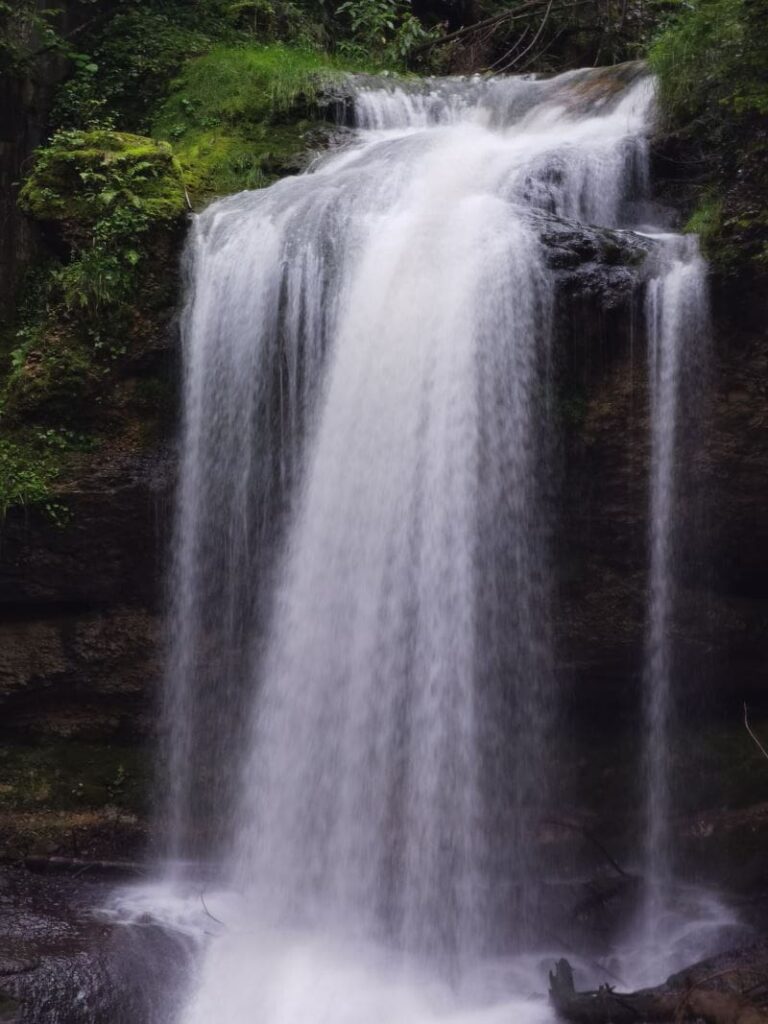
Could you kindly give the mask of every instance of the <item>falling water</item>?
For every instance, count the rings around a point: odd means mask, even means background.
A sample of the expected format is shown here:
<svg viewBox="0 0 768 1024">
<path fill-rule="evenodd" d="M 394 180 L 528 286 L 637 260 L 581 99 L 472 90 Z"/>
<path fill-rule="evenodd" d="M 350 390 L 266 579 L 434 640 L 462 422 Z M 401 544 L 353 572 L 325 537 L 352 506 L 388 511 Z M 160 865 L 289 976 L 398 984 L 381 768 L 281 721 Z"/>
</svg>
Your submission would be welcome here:
<svg viewBox="0 0 768 1024">
<path fill-rule="evenodd" d="M 214 919 L 225 918 L 228 930 L 212 942 L 182 1018 L 183 1022 L 425 1021 L 469 985 L 478 965 L 504 952 L 536 945 L 540 883 L 535 827 L 547 809 L 551 785 L 549 743 L 557 701 L 552 664 L 548 483 L 552 470 L 551 340 L 555 281 L 539 232 L 547 217 L 627 229 L 643 220 L 652 83 L 636 65 L 612 71 L 577 71 L 552 79 L 441 80 L 413 86 L 360 87 L 355 99 L 355 140 L 301 176 L 215 203 L 196 219 L 188 249 L 183 440 L 172 592 L 172 632 L 166 711 L 170 750 L 166 810 L 170 856 L 212 860 L 220 892 Z M 652 595 L 649 634 L 650 805 L 666 817 L 663 748 L 668 686 L 669 533 L 680 334 L 694 304 L 697 261 L 663 242 L 667 263 L 650 291 L 654 424 Z M 663 840 L 648 840 L 660 882 Z M 527 1020 L 543 1011 L 517 1008 Z"/>
<path fill-rule="evenodd" d="M 649 283 L 646 304 L 648 330 L 651 442 L 648 597 L 645 670 L 645 813 L 646 831 L 643 867 L 647 891 L 644 909 L 645 942 L 651 952 L 664 940 L 672 903 L 673 861 L 671 822 L 674 809 L 671 782 L 674 700 L 673 684 L 676 672 L 673 631 L 678 589 L 681 519 L 683 460 L 695 454 L 686 440 L 686 421 L 695 410 L 696 396 L 706 372 L 709 328 L 706 265 L 699 254 L 696 236 L 661 235 L 658 271 Z"/>
</svg>

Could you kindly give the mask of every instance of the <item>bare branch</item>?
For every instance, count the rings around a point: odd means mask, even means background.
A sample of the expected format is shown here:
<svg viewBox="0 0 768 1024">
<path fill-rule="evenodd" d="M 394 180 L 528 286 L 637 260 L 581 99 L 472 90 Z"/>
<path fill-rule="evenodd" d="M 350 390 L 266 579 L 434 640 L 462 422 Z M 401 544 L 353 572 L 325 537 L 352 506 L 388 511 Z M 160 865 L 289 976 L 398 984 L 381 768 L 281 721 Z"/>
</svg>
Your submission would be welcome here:
<svg viewBox="0 0 768 1024">
<path fill-rule="evenodd" d="M 540 25 L 530 44 L 517 56 L 512 59 L 499 69 L 497 73 L 502 73 L 507 71 L 517 63 L 531 51 L 538 41 L 548 21 L 552 8 L 554 0 L 549 0 L 547 7 Z"/>
<path fill-rule="evenodd" d="M 202 906 L 207 916 L 217 923 L 224 927 L 228 927 L 223 921 L 211 913 L 206 903 L 204 894 L 204 890 L 201 890 L 199 895 Z"/>
<path fill-rule="evenodd" d="M 748 718 L 748 711 L 746 701 L 744 704 L 744 721 L 746 729 L 748 733 L 764 757 L 768 760 L 768 752 L 755 734 L 750 726 Z"/>
<path fill-rule="evenodd" d="M 470 25 L 461 28 L 444 36 L 432 39 L 414 48 L 411 52 L 412 56 L 425 51 L 436 45 L 441 45 L 458 39 L 487 28 L 494 29 L 505 22 L 517 20 L 528 16 L 528 9 L 542 8 L 546 0 L 528 0 L 519 7 L 508 10 Z"/>
<path fill-rule="evenodd" d="M 620 876 L 626 879 L 633 877 L 616 861 L 605 847 L 588 829 L 581 825 L 556 818 L 542 819 L 542 823 L 551 825 L 578 833 L 588 842 L 593 845 Z"/>
</svg>

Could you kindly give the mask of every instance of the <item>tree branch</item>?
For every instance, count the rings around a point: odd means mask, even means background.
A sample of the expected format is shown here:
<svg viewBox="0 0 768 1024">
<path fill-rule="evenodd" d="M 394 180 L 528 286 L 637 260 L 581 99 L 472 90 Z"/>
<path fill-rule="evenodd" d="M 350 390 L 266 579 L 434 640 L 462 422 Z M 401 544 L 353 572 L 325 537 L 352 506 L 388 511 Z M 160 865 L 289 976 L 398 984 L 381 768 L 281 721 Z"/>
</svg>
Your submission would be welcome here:
<svg viewBox="0 0 768 1024">
<path fill-rule="evenodd" d="M 746 702 L 744 702 L 744 721 L 746 729 L 748 733 L 764 757 L 768 760 L 768 752 L 762 744 L 751 728 L 748 719 L 748 711 Z"/>
</svg>

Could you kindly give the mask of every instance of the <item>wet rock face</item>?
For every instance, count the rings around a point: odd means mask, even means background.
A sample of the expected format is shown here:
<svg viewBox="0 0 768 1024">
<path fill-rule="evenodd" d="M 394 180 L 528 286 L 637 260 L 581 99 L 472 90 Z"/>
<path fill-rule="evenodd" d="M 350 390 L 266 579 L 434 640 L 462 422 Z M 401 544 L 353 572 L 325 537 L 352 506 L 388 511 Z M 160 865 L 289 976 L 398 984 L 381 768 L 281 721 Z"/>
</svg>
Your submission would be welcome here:
<svg viewBox="0 0 768 1024">
<path fill-rule="evenodd" d="M 13 509 L 3 527 L 0 555 L 0 609 L 4 612 L 0 628 L 0 705 L 4 710 L 3 731 L 71 732 L 64 721 L 100 704 L 102 714 L 116 716 L 112 731 L 145 732 L 143 708 L 137 715 L 136 696 L 143 698 L 159 674 L 157 611 L 160 605 L 173 470 L 166 452 L 134 455 L 106 454 L 82 459 L 79 466 L 69 468 L 69 480 L 61 485 L 57 498 L 66 503 L 67 519 L 63 524 L 50 521 L 44 511 Z"/>
<path fill-rule="evenodd" d="M 77 606 L 102 608 L 110 604 L 156 605 L 159 599 L 158 580 L 161 575 L 173 478 L 173 458 L 167 447 L 123 452 L 106 446 L 103 451 L 81 456 L 67 467 L 65 479 L 57 487 L 56 498 L 67 508 L 64 522 L 53 521 L 44 511 L 11 509 L 3 527 L 3 541 L 0 556 L 0 604 Z"/>
<path fill-rule="evenodd" d="M 9 511 L 0 540 L 0 851 L 14 855 L 29 852 L 62 852 L 104 856 L 116 845 L 127 856 L 144 843 L 157 695 L 161 673 L 162 600 L 174 465 L 166 446 L 152 452 L 126 453 L 105 450 L 78 457 L 56 495 L 67 510 L 66 521 L 56 524 L 43 511 L 18 509 Z"/>
<path fill-rule="evenodd" d="M 654 246 L 652 242 L 630 232 L 586 226 L 551 216 L 539 216 L 532 219 L 544 246 L 545 259 L 550 267 L 557 272 L 559 299 L 592 298 L 599 301 L 600 308 L 607 312 L 626 301 L 635 291 L 643 278 L 645 263 Z"/>
<path fill-rule="evenodd" d="M 560 541 L 562 608 L 561 645 L 574 689 L 580 689 L 592 713 L 635 715 L 643 644 L 649 453 L 647 368 L 642 311 L 638 308 L 634 328 L 578 353 L 568 369 L 568 408 L 564 426 L 563 524 Z M 681 508 L 692 541 L 678 566 L 682 577 L 676 635 L 681 651 L 681 697 L 697 701 L 688 714 L 719 713 L 725 705 L 740 712 L 739 700 L 755 701 L 755 714 L 766 713 L 764 674 L 768 645 L 765 600 L 768 595 L 768 527 L 764 513 L 764 483 L 768 476 L 768 394 L 765 383 L 768 366 L 768 341 L 764 335 L 715 309 L 713 363 L 701 422 L 681 425 L 693 442 L 696 481 L 687 480 Z"/>
<path fill-rule="evenodd" d="M 169 1019 L 182 978 L 194 953 L 193 944 L 178 933 L 172 936 L 151 923 L 139 922 L 131 926 L 116 923 L 101 910 L 110 902 L 110 887 L 105 883 L 57 877 L 38 877 L 19 869 L 0 871 L 0 1020 L 20 1024 L 134 1024 L 138 1021 L 154 1022 Z"/>
<path fill-rule="evenodd" d="M 765 515 L 765 482 L 768 478 L 768 340 L 764 331 L 765 299 L 758 293 L 739 296 L 734 282 L 714 280 L 713 361 L 700 419 L 683 424 L 693 454 L 682 496 L 685 548 L 680 561 L 679 608 L 675 623 L 676 743 L 671 753 L 681 865 L 688 875 L 750 891 L 765 887 L 765 874 L 754 851 L 766 848 L 766 815 L 748 811 L 765 801 L 767 766 L 744 729 L 742 702 L 747 701 L 753 726 L 764 739 L 768 734 L 768 694 L 764 682 L 768 659 L 768 521 Z M 562 328 L 571 331 L 570 358 L 563 370 L 561 521 L 556 539 L 556 561 L 559 567 L 558 662 L 575 749 L 564 755 L 574 767 L 570 799 L 591 812 L 598 834 L 616 837 L 620 846 L 636 828 L 640 743 L 642 731 L 642 677 L 647 569 L 649 431 L 646 345 L 640 305 L 633 329 L 616 332 L 604 317 L 594 325 L 586 347 L 580 340 L 580 324 Z"/>
</svg>

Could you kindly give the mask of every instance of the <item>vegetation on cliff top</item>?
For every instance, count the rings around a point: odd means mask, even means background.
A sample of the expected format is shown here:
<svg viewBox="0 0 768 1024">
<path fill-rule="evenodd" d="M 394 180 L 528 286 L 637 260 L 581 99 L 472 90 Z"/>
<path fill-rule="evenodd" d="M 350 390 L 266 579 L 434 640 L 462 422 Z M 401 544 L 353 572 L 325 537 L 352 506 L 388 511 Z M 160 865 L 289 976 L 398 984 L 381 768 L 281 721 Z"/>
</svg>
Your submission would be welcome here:
<svg viewBox="0 0 768 1024">
<path fill-rule="evenodd" d="M 659 76 L 661 108 L 694 184 L 695 209 L 688 228 L 701 233 L 707 254 L 721 270 L 733 272 L 751 265 L 758 274 L 768 270 L 768 7 L 759 0 L 694 0 L 692 4 L 678 5 L 650 49 L 650 63 Z"/>
<path fill-rule="evenodd" d="M 213 196 L 262 186 L 297 167 L 297 160 L 308 148 L 307 136 L 322 131 L 323 120 L 318 105 L 322 91 L 349 71 L 369 69 L 363 64 L 342 63 L 337 57 L 321 52 L 274 43 L 261 46 L 217 46 L 205 55 L 187 62 L 153 117 L 151 134 L 171 141 L 183 169 L 185 181 L 194 205 Z"/>
</svg>

